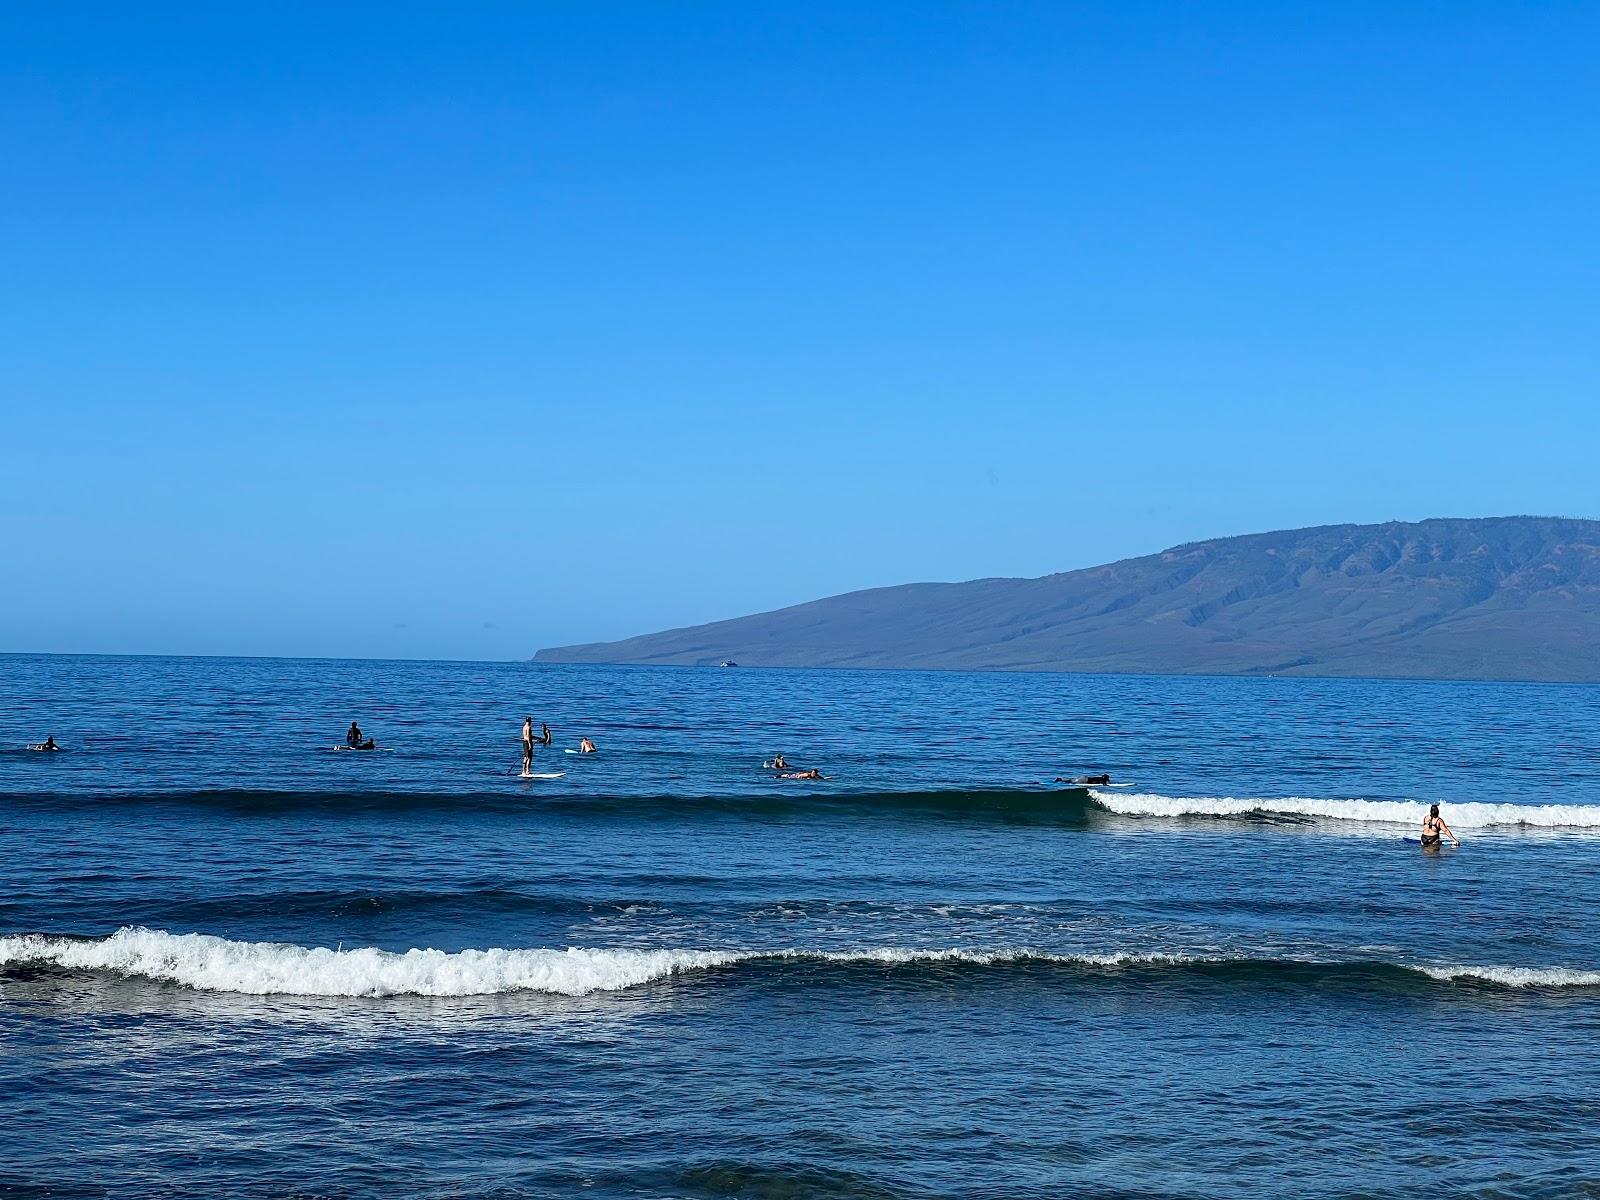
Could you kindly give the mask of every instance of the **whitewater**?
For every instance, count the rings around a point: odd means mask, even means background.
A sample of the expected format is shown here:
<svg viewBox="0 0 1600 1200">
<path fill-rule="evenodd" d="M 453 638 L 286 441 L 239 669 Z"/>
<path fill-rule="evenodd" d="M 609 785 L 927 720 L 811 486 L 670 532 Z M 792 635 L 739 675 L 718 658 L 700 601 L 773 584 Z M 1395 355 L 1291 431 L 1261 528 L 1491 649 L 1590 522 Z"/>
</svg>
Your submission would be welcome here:
<svg viewBox="0 0 1600 1200">
<path fill-rule="evenodd" d="M 1432 802 L 1401 800 L 1334 799 L 1305 797 L 1187 797 L 1090 789 L 1090 796 L 1100 808 L 1125 816 L 1175 817 L 1230 817 L 1260 815 L 1279 815 L 1387 825 L 1418 827 Z M 1600 804 L 1524 804 L 1468 802 L 1442 802 L 1441 813 L 1454 829 L 1489 829 L 1497 827 L 1520 827 L 1581 830 L 1600 830 Z"/>
<path fill-rule="evenodd" d="M 460 997 L 495 995 L 525 991 L 575 997 L 630 988 L 679 974 L 745 963 L 810 961 L 820 963 L 902 966 L 959 964 L 977 967 L 1029 963 L 1108 969 L 1160 966 L 1251 965 L 1251 961 L 1218 956 L 1154 952 L 1060 953 L 1024 948 L 985 949 L 977 948 L 914 949 L 886 947 L 851 950 L 711 950 L 608 948 L 497 948 L 452 952 L 424 948 L 393 952 L 372 948 L 333 949 L 289 944 L 240 942 L 205 934 L 181 934 L 143 928 L 124 928 L 101 940 L 27 935 L 0 938 L 0 967 L 11 964 L 48 965 L 71 970 L 108 972 L 179 984 L 192 989 L 258 995 L 376 998 L 399 996 Z M 1441 981 L 1475 980 L 1515 988 L 1600 987 L 1600 972 L 1574 969 L 1268 959 L 1255 962 L 1262 966 L 1395 967 Z"/>
</svg>

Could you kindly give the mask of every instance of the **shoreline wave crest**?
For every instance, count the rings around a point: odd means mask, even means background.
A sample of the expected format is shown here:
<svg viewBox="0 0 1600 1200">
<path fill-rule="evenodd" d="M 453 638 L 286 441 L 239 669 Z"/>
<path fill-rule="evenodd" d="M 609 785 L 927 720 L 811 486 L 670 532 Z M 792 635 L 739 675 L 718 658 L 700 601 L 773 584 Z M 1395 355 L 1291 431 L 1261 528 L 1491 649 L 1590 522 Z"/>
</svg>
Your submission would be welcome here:
<svg viewBox="0 0 1600 1200">
<path fill-rule="evenodd" d="M 150 979 L 204 991 L 312 997 L 381 998 L 398 996 L 467 997 L 529 992 L 575 997 L 627 989 L 676 975 L 744 964 L 807 962 L 822 966 L 934 967 L 1055 966 L 1097 972 L 1175 969 L 1220 976 L 1392 978 L 1522 988 L 1600 988 L 1600 972 L 1564 967 L 1425 965 L 1386 962 L 1203 956 L 1158 952 L 1050 953 L 1027 949 L 921 949 L 892 947 L 837 951 L 548 948 L 386 951 L 373 948 L 333 949 L 277 943 L 235 941 L 212 935 L 127 927 L 101 939 L 25 933 L 0 938 L 0 968 L 38 966 Z"/>
</svg>

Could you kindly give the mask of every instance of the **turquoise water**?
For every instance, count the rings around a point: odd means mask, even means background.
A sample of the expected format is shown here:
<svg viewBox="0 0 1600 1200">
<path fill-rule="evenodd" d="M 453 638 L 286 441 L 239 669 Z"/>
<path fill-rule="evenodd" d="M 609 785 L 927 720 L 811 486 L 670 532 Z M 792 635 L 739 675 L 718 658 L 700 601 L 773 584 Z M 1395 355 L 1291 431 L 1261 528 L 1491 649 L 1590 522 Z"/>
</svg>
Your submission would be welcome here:
<svg viewBox="0 0 1600 1200">
<path fill-rule="evenodd" d="M 1600 1193 L 1600 939 L 1600 688 L 1402 682 L 556 667 L 540 665 L 0 656 L 0 1106 L 9 1131 L 0 1191 L 16 1195 L 1167 1196 L 1566 1196 Z M 1428 854 L 1407 839 L 1432 800 L 1464 839 L 1462 850 Z M 515 778 L 522 716 L 556 731 L 535 765 L 557 780 Z M 821 783 L 779 781 L 760 764 L 775 751 L 829 776 Z M 386 749 L 368 754 L 333 751 L 352 717 Z M 1103 769 L 1122 787 L 1070 788 L 1053 779 Z M 52 756 L 22 749 L 50 732 L 66 749 Z M 588 734 L 598 755 L 563 754 Z"/>
</svg>

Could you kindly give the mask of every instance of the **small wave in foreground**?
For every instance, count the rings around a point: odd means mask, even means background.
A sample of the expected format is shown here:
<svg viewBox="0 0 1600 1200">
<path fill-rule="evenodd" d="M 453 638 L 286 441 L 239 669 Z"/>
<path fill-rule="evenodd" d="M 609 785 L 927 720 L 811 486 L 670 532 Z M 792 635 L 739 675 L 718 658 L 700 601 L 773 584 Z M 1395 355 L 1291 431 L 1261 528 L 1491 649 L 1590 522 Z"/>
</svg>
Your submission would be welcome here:
<svg viewBox="0 0 1600 1200">
<path fill-rule="evenodd" d="M 0 938 L 0 967 L 41 966 L 145 978 L 203 990 L 255 995 L 373 998 L 397 996 L 460 997 L 530 992 L 569 996 L 620 990 L 676 975 L 724 967 L 786 961 L 905 968 L 930 967 L 1052 966 L 1097 972 L 1180 970 L 1205 974 L 1284 978 L 1399 976 L 1442 983 L 1471 982 L 1509 988 L 1600 987 L 1600 972 L 1558 967 L 1469 966 L 1207 957 L 1157 953 L 1055 954 L 1023 949 L 871 949 L 830 952 L 797 950 L 733 951 L 667 949 L 495 949 L 452 952 L 418 948 L 399 953 L 369 948 L 339 950 L 279 943 L 240 942 L 203 934 L 179 934 L 143 928 L 124 928 L 101 940 L 32 934 Z"/>
<path fill-rule="evenodd" d="M 1101 809 L 1125 816 L 1178 817 L 1241 817 L 1277 815 L 1418 827 L 1429 806 L 1421 801 L 1378 801 L 1361 799 L 1193 797 L 1174 797 L 1157 794 L 1123 793 L 1091 789 L 1090 797 Z M 1497 826 L 1522 826 L 1543 828 L 1600 829 L 1600 805 L 1527 805 L 1503 803 L 1445 803 L 1442 810 L 1453 828 L 1485 828 Z"/>
</svg>

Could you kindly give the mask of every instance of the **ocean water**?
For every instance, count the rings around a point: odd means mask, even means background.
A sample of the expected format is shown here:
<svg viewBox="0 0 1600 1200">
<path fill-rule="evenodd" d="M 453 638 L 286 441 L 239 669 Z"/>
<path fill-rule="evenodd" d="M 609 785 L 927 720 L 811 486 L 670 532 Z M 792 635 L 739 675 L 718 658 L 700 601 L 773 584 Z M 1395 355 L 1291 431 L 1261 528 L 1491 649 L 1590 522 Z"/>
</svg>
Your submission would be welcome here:
<svg viewBox="0 0 1600 1200">
<path fill-rule="evenodd" d="M 708 670 L 437 663 L 4 656 L 0 674 L 0 1194 L 75 1196 L 1103 1197 L 1600 1196 L 1600 688 L 1379 681 Z M 1426 854 L 1410 837 L 1434 800 L 1463 839 L 1462 849 Z M 556 731 L 535 765 L 560 779 L 515 778 L 522 716 Z M 778 750 L 826 781 L 779 781 L 760 764 Z M 370 754 L 333 751 L 352 717 L 384 748 Z M 1123 786 L 1082 790 L 1052 780 L 1102 769 Z M 51 756 L 22 748 L 51 732 L 66 749 Z M 565 754 L 588 734 L 599 754 Z"/>
</svg>

